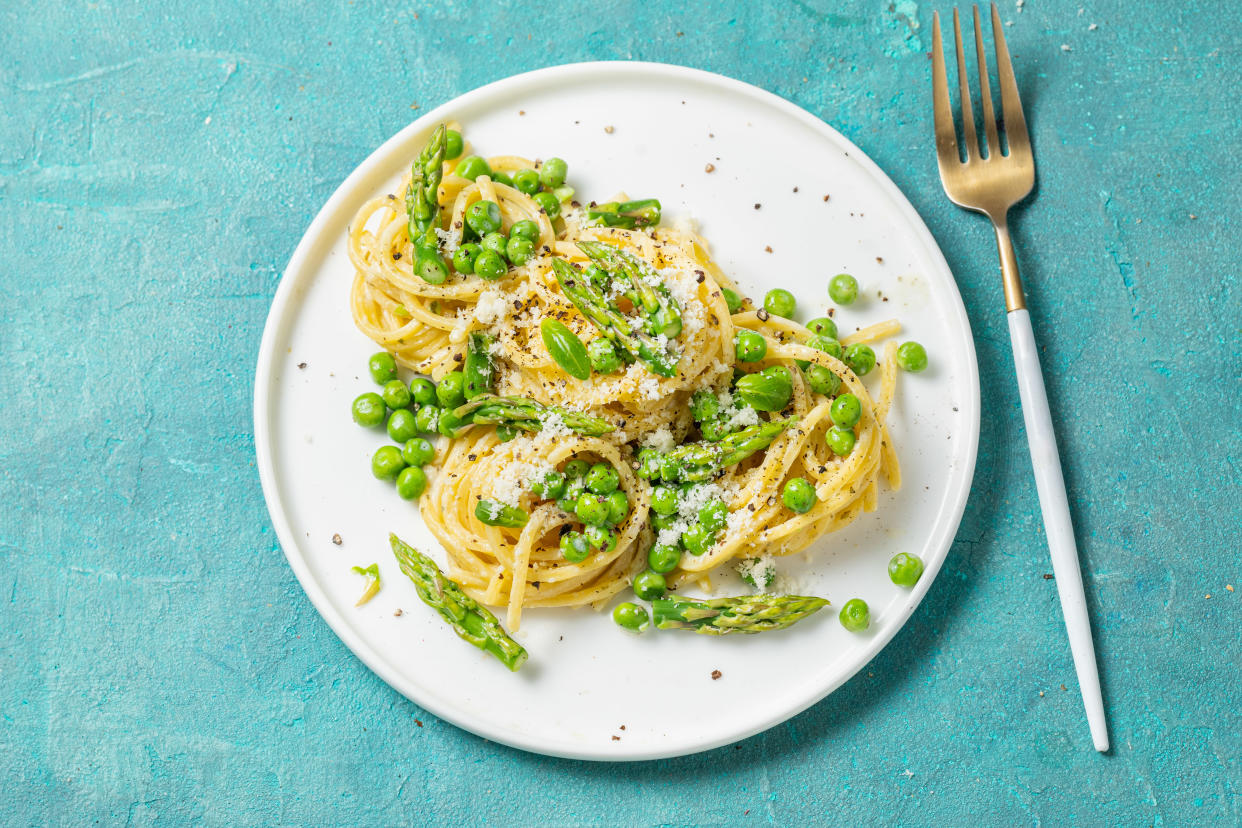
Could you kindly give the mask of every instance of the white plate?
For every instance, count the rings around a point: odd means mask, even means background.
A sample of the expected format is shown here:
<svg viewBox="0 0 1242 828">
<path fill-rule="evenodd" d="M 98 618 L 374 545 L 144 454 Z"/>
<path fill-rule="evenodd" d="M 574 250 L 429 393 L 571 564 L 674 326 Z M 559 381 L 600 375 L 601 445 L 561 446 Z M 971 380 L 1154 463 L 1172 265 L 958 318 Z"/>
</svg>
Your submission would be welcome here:
<svg viewBox="0 0 1242 828">
<path fill-rule="evenodd" d="M 776 725 L 824 697 L 854 674 L 893 637 L 930 587 L 958 526 L 972 478 L 978 436 L 979 390 L 969 323 L 948 267 L 925 225 L 892 182 L 854 145 L 813 116 L 768 92 L 714 74 L 655 63 L 588 63 L 551 68 L 492 83 L 429 112 L 380 147 L 335 192 L 299 243 L 278 289 L 262 340 L 255 389 L 255 447 L 269 511 L 288 561 L 319 612 L 351 650 L 390 685 L 436 715 L 491 740 L 550 755 L 608 760 L 669 757 L 723 745 Z M 801 321 L 825 312 L 829 276 L 845 270 L 860 279 L 863 299 L 837 314 L 843 331 L 895 315 L 930 352 L 931 367 L 922 375 L 902 374 L 891 424 L 906 482 L 899 494 L 882 491 L 878 510 L 813 545 L 813 557 L 781 562 L 805 593 L 827 596 L 835 606 L 781 634 L 721 638 L 660 631 L 632 637 L 592 610 L 527 611 L 518 638 L 531 657 L 518 675 L 463 642 L 422 603 L 394 563 L 385 537 L 390 530 L 444 560 L 414 508 L 369 474 L 369 459 L 379 435 L 351 424 L 351 399 L 372 387 L 364 365 L 375 348 L 352 324 L 348 303 L 351 269 L 345 249 L 346 225 L 366 198 L 392 189 L 435 123 L 458 119 L 480 153 L 566 158 L 577 192 L 601 199 L 623 189 L 635 197 L 657 196 L 669 217 L 695 216 L 722 267 L 756 298 L 778 284 L 795 291 Z M 896 588 L 887 578 L 886 562 L 897 551 L 918 553 L 927 571 L 914 590 Z M 844 631 L 835 610 L 856 595 L 870 603 L 874 625 L 862 636 Z M 385 587 L 369 605 L 353 607 L 363 582 L 349 567 L 379 561 Z"/>
</svg>

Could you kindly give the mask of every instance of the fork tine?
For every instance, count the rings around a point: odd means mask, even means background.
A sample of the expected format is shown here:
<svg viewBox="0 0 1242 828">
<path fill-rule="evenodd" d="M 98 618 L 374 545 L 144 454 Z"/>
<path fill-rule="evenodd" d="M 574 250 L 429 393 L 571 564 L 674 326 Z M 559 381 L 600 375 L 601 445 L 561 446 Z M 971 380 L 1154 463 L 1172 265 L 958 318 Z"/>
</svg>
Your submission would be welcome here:
<svg viewBox="0 0 1242 828">
<path fill-rule="evenodd" d="M 965 58 L 958 11 L 955 6 L 953 13 L 957 62 L 961 101 L 961 109 L 963 125 L 963 135 L 966 148 L 966 160 L 979 159 L 980 155 L 971 102 L 971 94 Z"/>
<path fill-rule="evenodd" d="M 999 12 L 994 1 L 991 7 L 998 76 L 1006 137 L 1010 155 L 1014 154 L 1015 148 L 1027 155 L 1030 151 L 1029 136 L 1020 100 L 1013 67 L 1004 37 Z"/>
<path fill-rule="evenodd" d="M 983 113 L 982 117 L 986 135 L 986 145 L 989 158 L 1000 155 L 1001 151 L 994 114 L 988 74 L 988 70 L 984 46 L 980 15 L 978 5 L 973 5 L 973 16 L 977 62 Z"/>
<path fill-rule="evenodd" d="M 947 84 L 946 67 L 938 12 L 933 12 L 932 76 L 933 92 L 934 127 L 938 157 L 942 166 L 949 159 L 960 164 L 960 159 L 950 97 Z"/>
</svg>

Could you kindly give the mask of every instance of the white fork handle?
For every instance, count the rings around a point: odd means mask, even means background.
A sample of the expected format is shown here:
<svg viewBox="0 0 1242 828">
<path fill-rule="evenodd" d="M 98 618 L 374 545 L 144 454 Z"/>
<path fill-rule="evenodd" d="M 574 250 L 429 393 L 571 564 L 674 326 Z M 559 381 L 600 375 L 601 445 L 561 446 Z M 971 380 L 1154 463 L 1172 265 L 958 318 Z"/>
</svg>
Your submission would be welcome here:
<svg viewBox="0 0 1242 828">
<path fill-rule="evenodd" d="M 1063 611 L 1074 663 L 1094 746 L 1099 752 L 1107 751 L 1109 746 L 1107 728 L 1080 567 L 1060 461 L 1028 309 L 1021 308 L 1008 312 L 1008 318 L 1020 395 L 1038 495 L 1056 582 Z"/>
</svg>

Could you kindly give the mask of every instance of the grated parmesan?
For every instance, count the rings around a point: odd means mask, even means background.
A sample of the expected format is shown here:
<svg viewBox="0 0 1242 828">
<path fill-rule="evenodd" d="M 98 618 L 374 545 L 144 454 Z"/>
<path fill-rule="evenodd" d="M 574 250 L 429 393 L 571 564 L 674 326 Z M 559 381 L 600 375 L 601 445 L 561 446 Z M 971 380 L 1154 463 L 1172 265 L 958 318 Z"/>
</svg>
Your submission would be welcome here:
<svg viewBox="0 0 1242 828">
<path fill-rule="evenodd" d="M 778 574 L 772 556 L 764 554 L 760 556 L 746 559 L 739 563 L 736 568 L 738 572 L 743 578 L 751 580 L 759 592 L 766 592 L 768 588 L 776 579 Z"/>
<path fill-rule="evenodd" d="M 642 441 L 644 447 L 651 448 L 662 454 L 669 452 L 676 446 L 675 439 L 668 425 L 664 425 L 659 428 L 645 435 Z"/>
<path fill-rule="evenodd" d="M 488 326 L 502 318 L 508 308 L 507 301 L 499 289 L 489 288 L 480 294 L 474 307 L 474 317 L 481 324 Z"/>
</svg>

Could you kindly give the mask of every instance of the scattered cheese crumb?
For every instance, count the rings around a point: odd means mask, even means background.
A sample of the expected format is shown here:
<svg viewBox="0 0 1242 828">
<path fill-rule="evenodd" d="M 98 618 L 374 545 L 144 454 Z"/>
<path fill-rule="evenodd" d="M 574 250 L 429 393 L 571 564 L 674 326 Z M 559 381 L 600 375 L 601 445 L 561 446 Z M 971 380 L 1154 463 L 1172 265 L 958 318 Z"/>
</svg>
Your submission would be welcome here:
<svg viewBox="0 0 1242 828">
<path fill-rule="evenodd" d="M 476 320 L 483 325 L 490 325 L 500 319 L 509 307 L 506 299 L 499 289 L 489 288 L 479 295 L 474 308 L 474 315 Z"/>
<path fill-rule="evenodd" d="M 762 555 L 758 557 L 748 558 L 739 563 L 736 568 L 741 576 L 754 584 L 760 592 L 766 592 L 770 584 L 775 580 L 777 573 L 773 558 L 769 555 Z"/>
<path fill-rule="evenodd" d="M 662 454 L 671 451 L 676 445 L 675 440 L 669 426 L 665 425 L 647 434 L 643 438 L 642 443 L 644 447 L 651 448 Z"/>
</svg>

